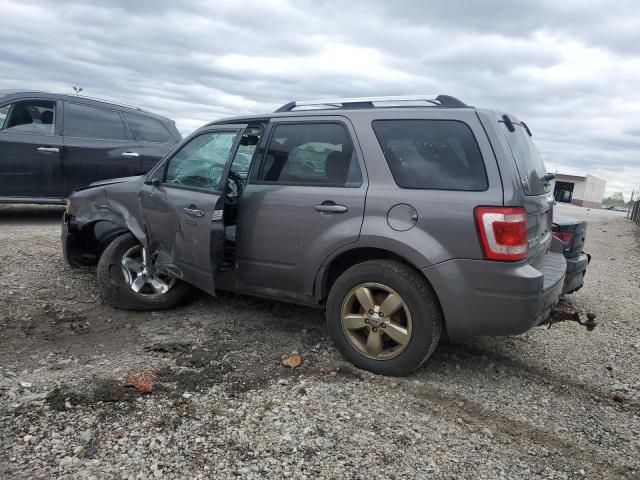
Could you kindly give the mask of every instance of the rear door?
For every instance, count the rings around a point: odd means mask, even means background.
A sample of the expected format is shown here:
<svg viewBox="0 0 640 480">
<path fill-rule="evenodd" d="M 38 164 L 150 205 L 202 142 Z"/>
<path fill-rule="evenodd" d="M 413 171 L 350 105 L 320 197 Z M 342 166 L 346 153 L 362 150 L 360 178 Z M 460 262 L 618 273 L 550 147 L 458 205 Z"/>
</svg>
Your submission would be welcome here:
<svg viewBox="0 0 640 480">
<path fill-rule="evenodd" d="M 274 121 L 267 133 L 266 147 L 260 161 L 253 166 L 240 201 L 236 238 L 238 271 L 244 284 L 251 289 L 286 292 L 292 296 L 311 296 L 316 273 L 323 260 L 340 247 L 357 241 L 362 225 L 367 184 L 361 155 L 350 123 L 343 117 L 314 117 L 302 119 L 279 119 Z"/>
<path fill-rule="evenodd" d="M 78 188 L 100 180 L 137 175 L 144 173 L 138 145 L 118 110 L 67 101 L 64 106 L 64 143 L 63 166 L 66 195 Z"/>
<path fill-rule="evenodd" d="M 156 259 L 157 268 L 164 268 L 179 278 L 211 294 L 215 294 L 214 272 L 222 257 L 224 238 L 224 193 L 229 166 L 246 125 L 228 125 L 218 127 L 206 128 L 197 132 L 166 160 L 149 174 L 147 183 L 141 192 L 140 197 L 150 250 Z"/>
<path fill-rule="evenodd" d="M 62 140 L 60 134 L 60 110 L 61 102 L 41 99 L 19 100 L 0 107 L 0 196 L 11 197 L 44 198 L 62 198 L 64 194 L 64 183 L 61 166 L 61 158 Z"/>
<path fill-rule="evenodd" d="M 551 244 L 553 213 L 553 196 L 550 192 L 551 188 L 549 180 L 545 177 L 547 173 L 542 159 L 533 141 L 528 127 L 522 122 L 510 116 L 510 124 L 503 118 L 500 122 L 500 127 L 513 157 L 524 194 L 523 205 L 527 213 L 528 245 L 528 259 L 530 264 L 539 269 L 543 265 L 545 256 Z"/>
<path fill-rule="evenodd" d="M 142 169 L 146 172 L 155 166 L 181 139 L 179 134 L 174 126 L 168 125 L 166 120 L 162 121 L 158 118 L 130 112 L 124 112 L 125 119 L 139 145 Z"/>
</svg>

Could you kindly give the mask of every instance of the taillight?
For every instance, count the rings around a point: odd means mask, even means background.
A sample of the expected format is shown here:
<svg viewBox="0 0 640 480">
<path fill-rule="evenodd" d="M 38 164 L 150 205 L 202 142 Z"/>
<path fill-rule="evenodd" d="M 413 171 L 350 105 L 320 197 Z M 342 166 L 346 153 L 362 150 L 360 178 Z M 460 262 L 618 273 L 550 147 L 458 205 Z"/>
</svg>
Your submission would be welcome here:
<svg viewBox="0 0 640 480">
<path fill-rule="evenodd" d="M 572 233 L 566 232 L 553 232 L 553 235 L 564 243 L 566 247 L 569 247 L 573 241 L 574 236 Z"/>
<path fill-rule="evenodd" d="M 517 261 L 527 258 L 528 244 L 526 220 L 526 213 L 523 207 L 476 207 L 475 212 L 475 219 L 485 258 L 489 260 Z"/>
</svg>

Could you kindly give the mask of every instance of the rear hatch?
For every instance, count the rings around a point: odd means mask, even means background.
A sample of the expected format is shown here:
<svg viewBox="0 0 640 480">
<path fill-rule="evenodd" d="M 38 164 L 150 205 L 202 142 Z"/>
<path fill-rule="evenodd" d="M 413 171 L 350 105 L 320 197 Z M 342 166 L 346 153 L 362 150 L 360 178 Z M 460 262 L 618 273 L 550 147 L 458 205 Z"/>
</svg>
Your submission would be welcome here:
<svg viewBox="0 0 640 480">
<path fill-rule="evenodd" d="M 553 213 L 553 197 L 550 193 L 550 182 L 542 159 L 531 137 L 531 132 L 525 123 L 513 117 L 505 115 L 500 120 L 501 128 L 511 151 L 518 174 L 525 194 L 523 205 L 527 214 L 528 244 L 528 262 L 539 270 L 544 263 L 545 256 L 550 248 Z"/>
</svg>

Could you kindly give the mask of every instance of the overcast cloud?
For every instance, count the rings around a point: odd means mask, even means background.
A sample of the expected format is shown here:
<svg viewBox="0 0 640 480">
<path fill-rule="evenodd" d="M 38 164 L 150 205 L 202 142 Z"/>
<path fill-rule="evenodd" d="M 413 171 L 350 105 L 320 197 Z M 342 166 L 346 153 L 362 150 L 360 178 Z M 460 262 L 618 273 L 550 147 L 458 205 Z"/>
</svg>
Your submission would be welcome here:
<svg viewBox="0 0 640 480">
<path fill-rule="evenodd" d="M 257 111 L 270 111 L 289 100 L 342 96 L 395 95 L 417 93 L 447 93 L 476 106 L 500 108 L 527 121 L 549 170 L 577 174 L 590 173 L 608 180 L 607 192 L 624 191 L 626 198 L 640 183 L 640 6 L 636 1 L 459 2 L 453 1 L 310 1 L 155 1 L 151 0 L 71 1 L 26 1 L 0 0 L 0 88 L 23 88 L 70 92 L 73 85 L 82 86 L 87 94 L 127 102 L 173 118 L 184 135 L 216 118 Z"/>
</svg>

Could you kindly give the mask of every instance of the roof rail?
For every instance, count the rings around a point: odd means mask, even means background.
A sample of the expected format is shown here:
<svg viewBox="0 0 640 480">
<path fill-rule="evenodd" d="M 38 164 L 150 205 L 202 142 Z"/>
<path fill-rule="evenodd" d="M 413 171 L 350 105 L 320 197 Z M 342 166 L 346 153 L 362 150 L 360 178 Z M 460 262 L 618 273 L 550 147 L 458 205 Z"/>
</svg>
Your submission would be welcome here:
<svg viewBox="0 0 640 480">
<path fill-rule="evenodd" d="M 428 95 L 408 95 L 406 96 L 359 97 L 353 98 L 342 98 L 321 100 L 299 101 L 292 101 L 278 108 L 275 112 L 289 112 L 299 107 L 315 107 L 335 109 L 351 108 L 352 109 L 375 108 L 377 104 L 396 104 L 406 102 L 424 102 L 435 106 L 454 107 L 468 107 L 465 103 L 454 97 L 446 95 L 440 95 L 436 96 Z"/>
<path fill-rule="evenodd" d="M 143 111 L 141 108 L 130 104 L 110 100 L 97 97 L 93 97 L 81 95 L 69 95 L 65 94 L 65 95 L 76 98 L 81 99 L 86 99 L 114 105 L 119 106 L 130 108 L 139 111 Z"/>
</svg>

